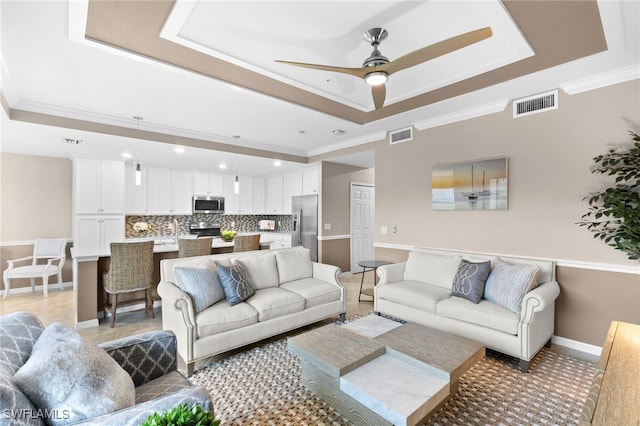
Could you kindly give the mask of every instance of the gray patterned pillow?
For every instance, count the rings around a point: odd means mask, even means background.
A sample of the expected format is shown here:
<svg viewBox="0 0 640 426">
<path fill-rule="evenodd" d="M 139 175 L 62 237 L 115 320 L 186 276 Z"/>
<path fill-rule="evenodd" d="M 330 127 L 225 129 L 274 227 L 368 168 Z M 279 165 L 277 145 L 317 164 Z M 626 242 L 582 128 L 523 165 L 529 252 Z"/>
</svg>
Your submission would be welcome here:
<svg viewBox="0 0 640 426">
<path fill-rule="evenodd" d="M 54 425 L 66 425 L 112 412 L 132 406 L 135 401 L 135 387 L 129 374 L 112 358 L 102 349 L 93 344 L 86 343 L 79 334 L 60 323 L 53 323 L 46 327 L 33 347 L 31 355 L 27 361 L 16 373 L 13 378 L 14 383 L 25 393 L 38 409 L 45 410 L 56 414 L 47 421 Z"/>
<path fill-rule="evenodd" d="M 503 261 L 499 258 L 495 258 L 493 267 L 485 285 L 484 298 L 489 301 L 499 305 L 516 313 L 520 312 L 522 301 L 527 293 L 537 285 L 537 278 L 541 268 L 537 265 L 509 264 Z"/>
<path fill-rule="evenodd" d="M 254 294 L 255 290 L 244 267 L 239 262 L 230 266 L 225 266 L 218 264 L 218 274 L 225 293 L 227 302 L 233 306 L 245 300 Z"/>
<path fill-rule="evenodd" d="M 459 265 L 455 276 L 454 277 L 451 295 L 454 296 L 465 298 L 476 304 L 480 302 L 483 296 L 486 281 L 491 271 L 491 261 L 476 263 L 470 262 L 463 258 Z"/>
<path fill-rule="evenodd" d="M 225 299 L 225 294 L 216 272 L 206 268 L 199 268 L 175 267 L 176 284 L 191 297 L 193 302 L 195 312 L 199 313 L 217 302 Z"/>
</svg>

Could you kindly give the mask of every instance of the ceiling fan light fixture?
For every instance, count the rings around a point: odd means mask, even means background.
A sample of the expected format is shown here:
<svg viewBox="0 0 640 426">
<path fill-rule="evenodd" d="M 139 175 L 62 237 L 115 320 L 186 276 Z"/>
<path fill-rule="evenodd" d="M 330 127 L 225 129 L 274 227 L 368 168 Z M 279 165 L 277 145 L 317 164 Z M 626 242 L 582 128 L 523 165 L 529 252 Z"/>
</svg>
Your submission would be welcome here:
<svg viewBox="0 0 640 426">
<path fill-rule="evenodd" d="M 382 71 L 375 71 L 370 73 L 365 76 L 365 82 L 370 85 L 373 86 L 378 86 L 386 83 L 388 79 L 388 75 L 386 72 Z"/>
</svg>

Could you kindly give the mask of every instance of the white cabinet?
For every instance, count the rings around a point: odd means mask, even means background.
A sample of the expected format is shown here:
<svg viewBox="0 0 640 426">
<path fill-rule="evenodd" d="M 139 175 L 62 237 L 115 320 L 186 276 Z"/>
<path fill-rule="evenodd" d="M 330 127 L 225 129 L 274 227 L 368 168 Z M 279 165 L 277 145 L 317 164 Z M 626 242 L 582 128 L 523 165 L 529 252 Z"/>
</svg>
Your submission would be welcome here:
<svg viewBox="0 0 640 426">
<path fill-rule="evenodd" d="M 147 208 L 147 189 L 148 177 L 147 168 L 141 168 L 141 185 L 135 185 L 135 166 L 133 163 L 130 165 L 126 165 L 126 175 L 125 184 L 126 194 L 125 213 L 131 215 L 144 215 L 148 213 Z"/>
<path fill-rule="evenodd" d="M 194 171 L 194 194 L 199 195 L 209 195 L 220 196 L 224 194 L 224 180 L 222 174 L 198 171 Z"/>
<path fill-rule="evenodd" d="M 266 198 L 265 196 L 266 186 L 266 182 L 264 177 L 253 177 L 253 214 L 262 214 L 266 213 L 266 206 L 265 202 Z"/>
<path fill-rule="evenodd" d="M 283 214 L 291 214 L 291 200 L 293 196 L 302 195 L 302 190 L 303 186 L 302 181 L 302 172 L 297 172 L 284 175 L 283 180 Z"/>
<path fill-rule="evenodd" d="M 266 214 L 282 214 L 283 210 L 283 176 L 280 175 L 276 176 L 268 176 L 266 179 Z"/>
<path fill-rule="evenodd" d="M 224 175 L 225 214 L 251 214 L 253 211 L 253 178 L 248 176 L 238 176 L 239 184 L 239 193 L 235 195 L 235 175 Z"/>
<path fill-rule="evenodd" d="M 313 194 L 317 194 L 319 190 L 318 180 L 319 182 L 318 174 L 318 170 L 319 170 L 317 166 L 311 166 L 313 167 L 305 168 L 302 172 L 302 194 L 306 195 Z"/>
<path fill-rule="evenodd" d="M 79 215 L 75 217 L 74 230 L 74 247 L 78 248 L 84 253 L 110 253 L 110 243 L 124 241 L 124 236 L 125 220 L 123 215 Z"/>
<path fill-rule="evenodd" d="M 191 171 L 183 170 L 148 167 L 147 198 L 147 212 L 150 214 L 192 214 L 192 209 L 191 204 L 193 193 L 194 177 Z"/>
<path fill-rule="evenodd" d="M 125 206 L 125 167 L 123 162 L 113 161 L 104 161 L 92 159 L 75 159 L 73 163 L 74 171 L 73 177 L 74 183 L 74 214 L 124 214 Z"/>
</svg>

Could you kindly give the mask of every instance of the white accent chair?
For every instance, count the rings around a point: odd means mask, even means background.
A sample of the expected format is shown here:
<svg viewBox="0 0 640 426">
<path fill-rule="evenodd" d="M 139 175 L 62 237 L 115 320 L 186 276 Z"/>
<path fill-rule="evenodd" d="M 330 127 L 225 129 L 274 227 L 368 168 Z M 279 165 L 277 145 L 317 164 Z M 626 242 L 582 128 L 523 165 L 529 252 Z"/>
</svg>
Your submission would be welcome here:
<svg viewBox="0 0 640 426">
<path fill-rule="evenodd" d="M 3 280 L 5 288 L 3 299 L 7 298 L 10 288 L 10 279 L 19 278 L 30 278 L 32 291 L 35 292 L 35 278 L 42 277 L 43 293 L 44 297 L 48 297 L 48 276 L 57 275 L 59 288 L 62 290 L 62 270 L 66 257 L 66 251 L 67 239 L 63 238 L 61 239 L 37 239 L 34 246 L 33 255 L 17 259 L 7 260 L 9 265 L 3 274 Z M 14 263 L 28 260 L 32 261 L 30 265 L 14 267 Z M 47 264 L 38 261 L 46 259 Z"/>
</svg>

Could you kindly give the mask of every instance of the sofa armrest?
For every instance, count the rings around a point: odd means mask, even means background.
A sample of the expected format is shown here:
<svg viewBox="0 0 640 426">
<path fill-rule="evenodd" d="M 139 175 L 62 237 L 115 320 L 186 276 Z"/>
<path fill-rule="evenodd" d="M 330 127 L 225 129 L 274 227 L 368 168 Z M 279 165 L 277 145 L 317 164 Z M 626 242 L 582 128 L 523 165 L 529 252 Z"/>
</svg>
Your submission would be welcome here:
<svg viewBox="0 0 640 426">
<path fill-rule="evenodd" d="M 158 285 L 157 290 L 162 300 L 162 306 L 165 307 L 165 304 L 174 311 L 179 311 L 183 317 L 185 325 L 188 327 L 192 327 L 196 325 L 195 316 L 195 312 L 192 299 L 189 295 L 172 282 L 168 281 L 161 281 Z"/>
<path fill-rule="evenodd" d="M 140 404 L 134 405 L 125 409 L 87 420 L 87 421 L 75 424 L 90 425 L 108 425 L 131 426 L 137 426 L 143 423 L 147 417 L 155 412 L 162 412 L 172 408 L 177 405 L 185 403 L 190 407 L 195 404 L 199 405 L 208 412 L 213 412 L 213 405 L 209 393 L 204 387 L 198 386 L 193 386 Z"/>
<path fill-rule="evenodd" d="M 103 343 L 98 345 L 108 353 L 131 377 L 136 387 L 162 376 L 177 369 L 176 335 L 171 331 L 163 330 L 148 332 Z"/>
<path fill-rule="evenodd" d="M 406 264 L 406 262 L 399 263 L 395 263 L 381 266 L 377 268 L 378 286 L 402 281 Z"/>
<path fill-rule="evenodd" d="M 534 313 L 542 311 L 551 306 L 554 306 L 555 300 L 560 295 L 560 289 L 558 283 L 555 281 L 550 281 L 541 284 L 526 294 L 523 300 L 520 315 L 520 321 L 527 323 L 531 321 Z"/>
<path fill-rule="evenodd" d="M 339 280 L 339 275 L 341 272 L 340 268 L 334 265 L 324 264 L 316 262 L 312 262 L 313 269 L 312 276 L 317 279 L 333 284 L 339 287 L 343 287 Z"/>
<path fill-rule="evenodd" d="M 178 341 L 178 352 L 185 362 L 189 363 L 193 361 L 193 347 L 194 343 L 197 338 L 197 332 L 194 307 L 191 297 L 170 281 L 160 281 L 157 288 L 158 293 L 162 299 L 162 321 L 164 329 L 172 330 L 175 334 Z"/>
</svg>

